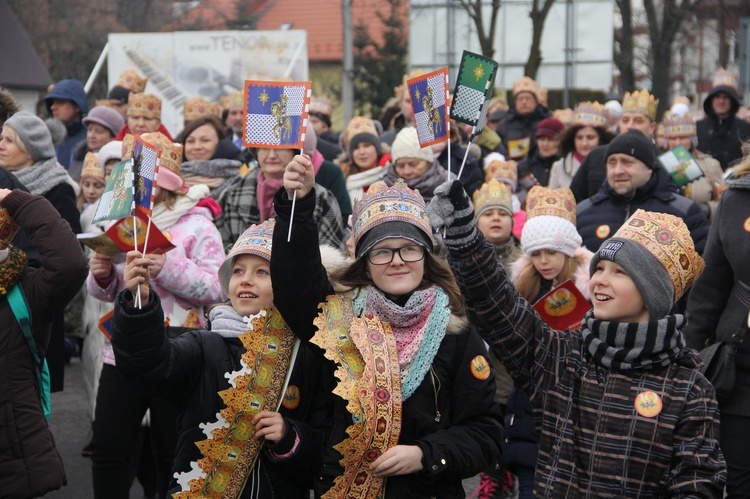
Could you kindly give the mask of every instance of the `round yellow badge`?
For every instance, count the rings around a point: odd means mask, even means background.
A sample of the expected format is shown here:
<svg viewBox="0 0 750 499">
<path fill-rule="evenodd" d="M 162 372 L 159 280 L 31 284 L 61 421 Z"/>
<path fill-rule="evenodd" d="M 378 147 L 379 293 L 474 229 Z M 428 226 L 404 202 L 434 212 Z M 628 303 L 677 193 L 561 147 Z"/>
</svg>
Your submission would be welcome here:
<svg viewBox="0 0 750 499">
<path fill-rule="evenodd" d="M 748 232 L 750 232 L 750 217 L 746 219 L 744 223 L 744 230 Z"/>
<path fill-rule="evenodd" d="M 481 380 L 485 380 L 489 377 L 490 373 L 490 368 L 487 359 L 483 356 L 480 355 L 473 358 L 471 362 L 470 369 L 473 376 L 477 379 Z"/>
<path fill-rule="evenodd" d="M 635 406 L 636 410 L 641 416 L 649 418 L 657 416 L 662 411 L 662 400 L 654 391 L 644 391 L 637 395 L 635 401 Z"/>
<path fill-rule="evenodd" d="M 300 393 L 298 387 L 294 385 L 289 385 L 286 390 L 282 403 L 283 406 L 287 409 L 292 410 L 296 409 L 299 405 L 301 400 Z"/>
<path fill-rule="evenodd" d="M 607 225 L 602 225 L 598 227 L 597 226 L 596 233 L 595 231 L 597 237 L 601 239 L 603 239 L 607 237 L 610 233 L 611 228 Z"/>
</svg>

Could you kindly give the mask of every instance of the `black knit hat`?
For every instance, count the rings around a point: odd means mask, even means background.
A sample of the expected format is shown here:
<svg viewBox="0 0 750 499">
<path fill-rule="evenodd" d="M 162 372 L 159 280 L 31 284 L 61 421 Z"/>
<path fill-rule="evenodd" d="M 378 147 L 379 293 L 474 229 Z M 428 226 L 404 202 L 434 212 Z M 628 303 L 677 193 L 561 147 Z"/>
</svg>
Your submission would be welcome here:
<svg viewBox="0 0 750 499">
<path fill-rule="evenodd" d="M 654 145 L 650 139 L 641 132 L 636 130 L 629 130 L 615 138 L 608 146 L 606 152 L 606 158 L 613 154 L 621 153 L 635 158 L 641 161 L 650 169 L 654 169 L 656 160 L 654 149 Z"/>
<path fill-rule="evenodd" d="M 117 100 L 124 104 L 128 103 L 129 95 L 131 91 L 121 86 L 115 85 L 110 90 L 108 94 L 108 100 Z"/>
</svg>

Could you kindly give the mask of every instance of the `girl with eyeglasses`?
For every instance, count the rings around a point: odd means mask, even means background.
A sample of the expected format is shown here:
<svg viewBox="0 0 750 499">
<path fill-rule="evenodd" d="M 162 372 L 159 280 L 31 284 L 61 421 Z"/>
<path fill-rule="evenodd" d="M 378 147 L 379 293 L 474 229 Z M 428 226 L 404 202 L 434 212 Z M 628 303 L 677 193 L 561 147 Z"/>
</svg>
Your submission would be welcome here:
<svg viewBox="0 0 750 499">
<path fill-rule="evenodd" d="M 329 497 L 464 497 L 462 479 L 475 476 L 498 457 L 502 435 L 499 406 L 493 401 L 494 379 L 485 346 L 470 326 L 458 287 L 445 261 L 433 255 L 432 232 L 421 195 L 400 181 L 391 187 L 376 181 L 356 205 L 353 214 L 354 261 L 328 275 L 322 265 L 314 221 L 315 197 L 310 195 L 314 180 L 312 165 L 306 156 L 299 155 L 285 168 L 284 187 L 274 198 L 277 216 L 271 272 L 275 304 L 298 338 L 319 346 L 337 380 L 333 426 L 315 489 Z M 290 221 L 293 192 L 297 191 L 294 219 Z M 291 222 L 291 240 L 286 241 Z"/>
</svg>

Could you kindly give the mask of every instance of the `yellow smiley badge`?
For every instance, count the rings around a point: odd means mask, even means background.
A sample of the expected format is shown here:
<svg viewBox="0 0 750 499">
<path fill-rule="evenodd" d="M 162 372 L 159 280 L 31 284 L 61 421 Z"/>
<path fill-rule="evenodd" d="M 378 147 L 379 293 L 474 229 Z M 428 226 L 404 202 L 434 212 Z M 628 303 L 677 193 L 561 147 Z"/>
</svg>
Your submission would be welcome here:
<svg viewBox="0 0 750 499">
<path fill-rule="evenodd" d="M 282 404 L 286 409 L 292 410 L 296 409 L 299 405 L 301 399 L 299 390 L 297 386 L 293 385 L 289 385 L 286 391 L 283 399 Z"/>
<path fill-rule="evenodd" d="M 487 359 L 483 356 L 480 355 L 475 357 L 471 360 L 470 369 L 473 376 L 477 379 L 481 380 L 485 380 L 489 377 L 490 373 L 490 367 Z"/>
<path fill-rule="evenodd" d="M 607 237 L 610 233 L 611 228 L 607 225 L 600 225 L 596 230 L 596 235 L 598 238 L 603 239 Z"/>
<path fill-rule="evenodd" d="M 750 232 L 750 217 L 749 217 L 745 220 L 744 225 L 744 230 L 748 232 Z"/>
<path fill-rule="evenodd" d="M 661 411 L 663 406 L 661 398 L 654 391 L 644 391 L 637 395 L 635 401 L 635 406 L 636 410 L 641 416 L 649 418 L 657 416 Z"/>
</svg>

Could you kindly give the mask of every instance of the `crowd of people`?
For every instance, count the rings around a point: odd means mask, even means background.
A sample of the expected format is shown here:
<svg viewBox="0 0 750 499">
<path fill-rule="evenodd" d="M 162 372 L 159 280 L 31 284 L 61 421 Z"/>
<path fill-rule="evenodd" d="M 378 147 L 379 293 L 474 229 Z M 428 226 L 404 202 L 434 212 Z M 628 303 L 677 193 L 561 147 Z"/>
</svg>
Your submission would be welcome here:
<svg viewBox="0 0 750 499">
<path fill-rule="evenodd" d="M 63 390 L 65 362 L 80 354 L 89 398 L 90 439 L 81 452 L 91 457 L 93 498 L 127 498 L 136 479 L 147 497 L 197 497 L 206 492 L 235 497 L 464 497 L 464 479 L 481 477 L 472 497 L 750 497 L 750 349 L 744 341 L 737 350 L 734 388 L 720 397 L 701 372 L 700 350 L 715 342 L 730 342 L 750 326 L 750 275 L 742 268 L 750 242 L 750 126 L 733 73 L 719 69 L 704 103 L 678 96 L 659 122 L 655 97 L 643 89 L 606 102 L 581 102 L 571 109 L 549 110 L 546 90 L 526 76 L 513 84 L 511 105 L 498 96 L 488 101 L 485 127 L 473 137 L 471 128 L 454 122 L 447 142 L 421 148 L 405 78 L 378 119 L 358 115 L 335 132 L 333 101 L 320 95 L 312 99 L 303 150 L 243 146 L 243 96 L 237 91 L 214 103 L 195 97 L 185 100 L 182 131 L 168 130 L 161 120 L 161 100 L 135 70 L 128 70 L 94 107 L 77 79 L 57 82 L 44 98 L 48 119 L 20 110 L 9 91 L 0 88 L 0 294 L 0 358 L 3 366 L 0 426 L 0 495 L 14 498 L 37 497 L 66 484 L 64 468 L 40 402 L 44 390 Z M 151 220 L 173 245 L 168 252 L 105 252 L 80 245 L 74 234 L 101 235 L 117 221 L 94 221 L 94 213 L 116 164 L 131 157 L 137 136 L 161 152 Z M 569 281 L 591 308 L 577 326 L 557 331 L 532 306 Z M 670 154 L 695 161 L 696 173 L 684 181 L 665 164 Z M 34 358 L 37 349 L 49 368 L 48 384 Z M 18 316 L 18 289 L 32 319 Z M 31 325 L 36 350 L 21 334 Z"/>
</svg>

